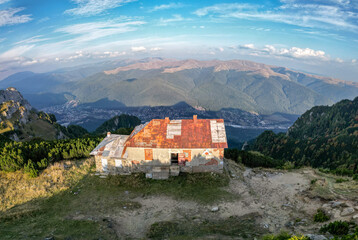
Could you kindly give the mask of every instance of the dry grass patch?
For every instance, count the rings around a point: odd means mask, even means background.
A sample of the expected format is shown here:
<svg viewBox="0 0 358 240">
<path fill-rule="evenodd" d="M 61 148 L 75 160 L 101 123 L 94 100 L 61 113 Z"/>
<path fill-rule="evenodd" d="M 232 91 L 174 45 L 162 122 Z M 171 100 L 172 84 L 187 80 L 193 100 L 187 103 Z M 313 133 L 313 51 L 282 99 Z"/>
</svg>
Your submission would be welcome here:
<svg viewBox="0 0 358 240">
<path fill-rule="evenodd" d="M 4 211 L 16 205 L 24 203 L 37 198 L 48 197 L 56 193 L 67 189 L 74 183 L 79 181 L 84 175 L 88 173 L 94 161 L 90 159 L 80 161 L 73 162 L 67 161 L 57 162 L 51 165 L 41 173 L 39 177 L 33 178 L 29 177 L 21 171 L 6 173 L 0 171 L 0 211 Z"/>
</svg>

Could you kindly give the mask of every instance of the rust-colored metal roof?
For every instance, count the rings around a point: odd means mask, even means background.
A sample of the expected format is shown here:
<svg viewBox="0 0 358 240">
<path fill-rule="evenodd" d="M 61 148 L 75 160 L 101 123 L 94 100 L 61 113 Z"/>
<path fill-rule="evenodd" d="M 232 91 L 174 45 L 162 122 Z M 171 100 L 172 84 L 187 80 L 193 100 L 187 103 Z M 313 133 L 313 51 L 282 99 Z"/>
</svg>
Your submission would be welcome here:
<svg viewBox="0 0 358 240">
<path fill-rule="evenodd" d="M 139 130 L 134 130 L 135 134 L 132 133 L 126 143 L 126 147 L 162 148 L 228 148 L 223 118 L 221 119 L 197 119 L 195 115 L 193 119 L 172 120 L 166 119 L 153 119 L 147 124 Z"/>
</svg>

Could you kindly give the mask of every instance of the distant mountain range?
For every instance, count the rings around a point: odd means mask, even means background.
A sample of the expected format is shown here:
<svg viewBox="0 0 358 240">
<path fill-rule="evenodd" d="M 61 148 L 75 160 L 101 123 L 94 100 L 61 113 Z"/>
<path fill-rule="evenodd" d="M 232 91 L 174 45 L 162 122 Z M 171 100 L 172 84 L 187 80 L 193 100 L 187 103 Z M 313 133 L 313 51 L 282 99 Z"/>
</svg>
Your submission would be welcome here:
<svg viewBox="0 0 358 240">
<path fill-rule="evenodd" d="M 344 81 L 336 79 L 297 72 L 286 68 L 267 65 L 248 61 L 238 60 L 223 61 L 215 60 L 209 61 L 164 59 L 160 58 L 151 58 L 147 59 L 115 61 L 69 68 L 47 73 L 41 73 L 23 72 L 12 75 L 0 82 L 0 88 L 15 87 L 21 91 L 24 95 L 35 107 L 40 108 L 56 105 L 63 104 L 70 100 L 75 100 L 82 104 L 97 103 L 104 99 L 110 100 L 104 102 L 116 103 L 121 107 L 160 106 L 171 106 L 184 101 L 196 109 L 215 111 L 226 108 L 238 109 L 259 114 L 285 113 L 290 114 L 301 114 L 312 107 L 318 105 L 330 105 L 344 98 L 352 99 L 358 95 L 358 83 Z"/>
</svg>

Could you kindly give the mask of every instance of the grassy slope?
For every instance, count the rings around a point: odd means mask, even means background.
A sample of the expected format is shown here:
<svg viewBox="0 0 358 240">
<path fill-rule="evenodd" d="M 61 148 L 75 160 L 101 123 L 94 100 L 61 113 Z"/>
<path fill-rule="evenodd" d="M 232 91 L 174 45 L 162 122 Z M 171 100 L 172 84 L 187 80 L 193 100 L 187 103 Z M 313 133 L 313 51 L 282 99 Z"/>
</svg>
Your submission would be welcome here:
<svg viewBox="0 0 358 240">
<path fill-rule="evenodd" d="M 0 239 L 39 239 L 49 236 L 53 236 L 57 239 L 65 239 L 69 237 L 73 239 L 117 239 L 117 235 L 111 226 L 110 220 L 98 216 L 103 216 L 114 213 L 120 217 L 122 211 L 129 211 L 141 207 L 140 203 L 134 201 L 133 198 L 151 195 L 165 195 L 184 200 L 195 200 L 203 204 L 210 203 L 226 198 L 231 198 L 231 194 L 221 188 L 227 185 L 229 180 L 227 176 L 211 174 L 201 174 L 185 175 L 165 181 L 146 180 L 143 175 L 117 176 L 103 179 L 93 175 L 90 162 L 79 162 L 66 170 L 63 162 L 47 168 L 38 178 L 29 179 L 21 173 L 1 173 L 0 189 L 2 208 L 0 214 Z M 89 218 L 84 216 L 94 216 Z"/>
</svg>

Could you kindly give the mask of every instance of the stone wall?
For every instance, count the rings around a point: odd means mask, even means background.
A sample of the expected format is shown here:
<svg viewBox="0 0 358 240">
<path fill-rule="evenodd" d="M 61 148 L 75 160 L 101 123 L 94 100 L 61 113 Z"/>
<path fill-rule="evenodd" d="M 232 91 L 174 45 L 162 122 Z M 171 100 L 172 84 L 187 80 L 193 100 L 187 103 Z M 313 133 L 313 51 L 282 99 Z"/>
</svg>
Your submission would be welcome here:
<svg viewBox="0 0 358 240">
<path fill-rule="evenodd" d="M 95 156 L 96 167 L 96 171 L 111 174 L 128 174 L 136 172 L 153 173 L 153 169 L 157 169 L 161 167 L 169 167 L 171 164 L 171 153 L 184 153 L 184 151 L 188 151 L 188 149 L 153 149 L 153 160 L 145 160 L 145 148 L 128 148 L 127 151 L 128 155 L 128 159 L 122 159 L 99 156 Z M 223 149 L 189 149 L 191 152 L 191 160 L 185 162 L 185 166 L 180 166 L 179 171 L 182 172 L 192 173 L 201 172 L 223 172 Z M 102 163 L 103 159 L 107 160 L 107 168 L 105 172 Z M 158 172 L 154 174 L 160 176 Z"/>
</svg>

